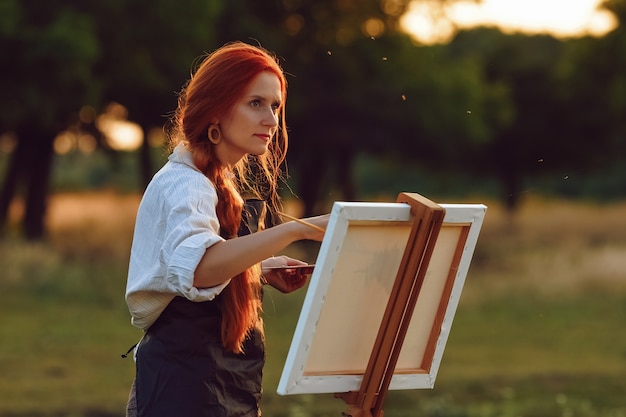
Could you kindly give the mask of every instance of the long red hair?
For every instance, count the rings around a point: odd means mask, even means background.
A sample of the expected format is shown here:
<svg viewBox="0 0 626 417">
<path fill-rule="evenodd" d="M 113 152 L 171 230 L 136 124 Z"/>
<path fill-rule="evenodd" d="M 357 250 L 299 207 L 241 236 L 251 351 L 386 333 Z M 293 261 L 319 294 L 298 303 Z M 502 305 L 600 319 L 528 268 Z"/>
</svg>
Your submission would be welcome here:
<svg viewBox="0 0 626 417">
<path fill-rule="evenodd" d="M 243 205 L 242 192 L 251 193 L 254 197 L 268 200 L 270 209 L 279 207 L 278 184 L 281 174 L 280 166 L 285 159 L 288 143 L 288 133 L 284 122 L 287 82 L 277 59 L 265 49 L 240 42 L 224 45 L 204 58 L 181 93 L 170 138 L 170 146 L 175 147 L 181 140 L 187 143 L 192 154 L 195 165 L 210 179 L 216 188 L 218 199 L 216 210 L 221 229 L 221 234 L 230 238 L 236 237 L 241 223 Z M 254 165 L 247 155 L 233 167 L 226 167 L 216 156 L 214 145 L 208 139 L 208 128 L 227 115 L 242 96 L 253 79 L 263 71 L 273 72 L 281 82 L 282 103 L 279 112 L 279 129 L 270 142 L 266 153 L 255 158 Z M 243 353 L 242 345 L 248 334 L 257 324 L 261 310 L 260 291 L 260 267 L 257 265 L 234 277 L 222 293 L 222 315 L 221 336 L 223 346 L 234 353 Z"/>
</svg>

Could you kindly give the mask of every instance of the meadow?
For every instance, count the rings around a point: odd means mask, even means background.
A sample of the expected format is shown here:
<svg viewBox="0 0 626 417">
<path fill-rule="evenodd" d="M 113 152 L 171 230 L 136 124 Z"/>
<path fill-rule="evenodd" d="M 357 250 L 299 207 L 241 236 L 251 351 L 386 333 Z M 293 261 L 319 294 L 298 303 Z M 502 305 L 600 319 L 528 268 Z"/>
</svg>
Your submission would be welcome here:
<svg viewBox="0 0 626 417">
<path fill-rule="evenodd" d="M 506 214 L 498 203 L 475 199 L 489 208 L 434 389 L 391 392 L 385 404 L 385 417 L 541 417 L 626 417 L 626 234 L 626 203 L 599 204 L 528 197 L 515 217 Z M 27 243 L 13 236 L 0 241 L 0 417 L 122 417 L 134 370 L 133 360 L 119 357 L 142 336 L 131 326 L 123 295 L 134 216 L 139 199 L 138 195 L 103 192 L 53 195 L 47 220 L 50 232 L 47 242 Z M 263 415 L 275 417 L 340 416 L 346 404 L 328 394 L 279 397 L 275 391 L 305 293 L 284 295 L 268 289 L 264 304 L 268 353 L 264 383 Z M 295 244 L 285 252 L 315 261 L 315 245 Z M 12 215 L 19 215 L 20 205 L 16 205 Z"/>
</svg>

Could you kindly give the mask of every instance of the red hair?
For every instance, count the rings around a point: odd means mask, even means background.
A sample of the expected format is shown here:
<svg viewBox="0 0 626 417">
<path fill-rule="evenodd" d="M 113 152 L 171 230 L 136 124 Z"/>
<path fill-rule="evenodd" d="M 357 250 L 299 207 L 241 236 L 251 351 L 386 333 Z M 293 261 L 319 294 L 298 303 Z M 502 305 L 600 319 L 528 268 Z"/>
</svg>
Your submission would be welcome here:
<svg viewBox="0 0 626 417">
<path fill-rule="evenodd" d="M 277 188 L 281 173 L 280 166 L 285 158 L 288 142 L 288 136 L 284 120 L 287 83 L 282 70 L 275 57 L 266 50 L 240 42 L 235 42 L 224 46 L 205 57 L 179 96 L 179 103 L 174 122 L 174 130 L 170 138 L 170 146 L 174 147 L 180 142 L 186 142 L 193 156 L 194 163 L 214 184 L 218 197 L 216 210 L 223 236 L 233 238 L 237 236 L 242 216 L 243 200 L 241 196 L 243 192 L 251 193 L 257 198 L 269 200 L 270 208 L 280 205 Z M 281 86 L 282 102 L 279 111 L 279 129 L 270 142 L 267 153 L 258 156 L 253 168 L 246 156 L 233 167 L 235 176 L 216 156 L 214 145 L 208 139 L 208 128 L 227 115 L 243 95 L 251 82 L 258 74 L 265 71 L 273 72 L 279 79 Z M 233 278 L 222 294 L 222 315 L 221 336 L 223 346 L 234 353 L 243 353 L 242 345 L 249 333 L 257 324 L 261 310 L 260 291 L 260 267 L 256 265 Z"/>
</svg>

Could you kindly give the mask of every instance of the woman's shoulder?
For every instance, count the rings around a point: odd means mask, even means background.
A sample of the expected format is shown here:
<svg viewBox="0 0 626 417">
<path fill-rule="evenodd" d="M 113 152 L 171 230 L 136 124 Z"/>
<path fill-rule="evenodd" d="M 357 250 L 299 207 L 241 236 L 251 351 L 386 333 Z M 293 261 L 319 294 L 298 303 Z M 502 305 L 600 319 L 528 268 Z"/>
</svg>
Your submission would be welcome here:
<svg viewBox="0 0 626 417">
<path fill-rule="evenodd" d="M 186 201 L 194 201 L 212 204 L 216 204 L 217 200 L 217 193 L 214 185 L 205 175 L 193 167 L 179 163 L 170 160 L 155 174 L 145 191 L 143 200 L 148 199 L 159 201 L 169 206 L 175 206 Z"/>
</svg>

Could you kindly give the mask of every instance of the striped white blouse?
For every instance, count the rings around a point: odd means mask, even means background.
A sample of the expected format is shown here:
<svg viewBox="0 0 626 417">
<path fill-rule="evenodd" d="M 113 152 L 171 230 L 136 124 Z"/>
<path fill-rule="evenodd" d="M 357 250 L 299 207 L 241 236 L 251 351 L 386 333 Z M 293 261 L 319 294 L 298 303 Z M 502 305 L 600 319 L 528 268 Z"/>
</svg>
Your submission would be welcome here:
<svg viewBox="0 0 626 417">
<path fill-rule="evenodd" d="M 175 296 L 182 296 L 196 302 L 212 300 L 228 285 L 229 281 L 212 288 L 197 288 L 193 286 L 194 271 L 207 248 L 223 239 L 218 232 L 220 227 L 216 213 L 217 195 L 214 186 L 207 177 L 196 168 L 192 161 L 191 154 L 183 144 L 179 144 L 169 157 L 168 161 L 155 175 L 144 193 L 137 215 L 131 251 L 126 292 L 126 301 L 132 317 L 131 323 L 144 331 L 151 326 Z"/>
</svg>

